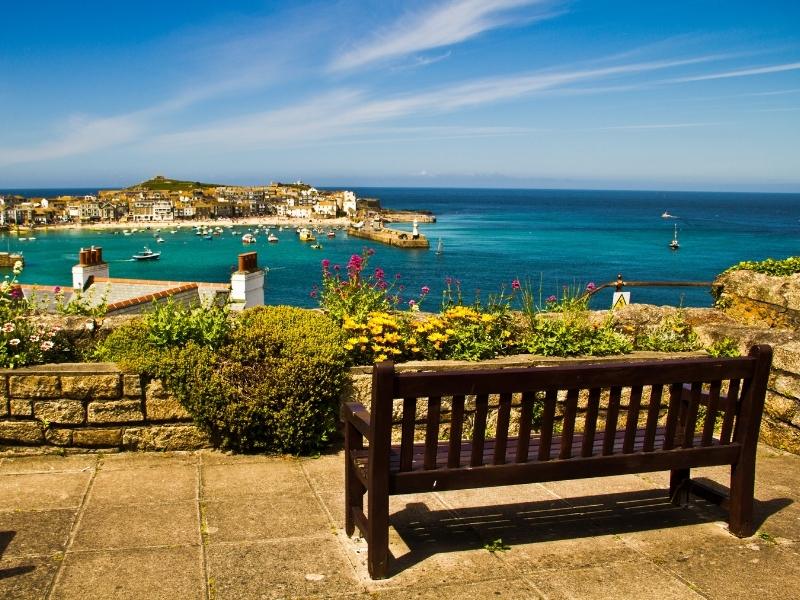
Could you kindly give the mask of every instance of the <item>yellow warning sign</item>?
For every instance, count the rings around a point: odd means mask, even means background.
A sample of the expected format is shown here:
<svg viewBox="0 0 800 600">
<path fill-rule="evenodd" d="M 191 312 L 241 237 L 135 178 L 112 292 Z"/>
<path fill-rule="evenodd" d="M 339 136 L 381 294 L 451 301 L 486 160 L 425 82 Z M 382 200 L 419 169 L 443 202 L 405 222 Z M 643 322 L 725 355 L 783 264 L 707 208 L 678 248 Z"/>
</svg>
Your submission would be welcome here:
<svg viewBox="0 0 800 600">
<path fill-rule="evenodd" d="M 615 292 L 613 296 L 611 310 L 627 306 L 630 302 L 630 292 Z"/>
</svg>

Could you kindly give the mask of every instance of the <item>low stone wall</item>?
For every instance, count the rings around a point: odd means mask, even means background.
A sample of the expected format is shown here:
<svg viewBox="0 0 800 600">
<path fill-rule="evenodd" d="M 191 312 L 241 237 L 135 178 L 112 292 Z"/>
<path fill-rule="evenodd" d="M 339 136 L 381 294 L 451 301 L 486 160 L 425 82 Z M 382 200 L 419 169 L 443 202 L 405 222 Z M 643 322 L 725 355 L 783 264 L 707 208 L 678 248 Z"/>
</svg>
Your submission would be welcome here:
<svg viewBox="0 0 800 600">
<path fill-rule="evenodd" d="M 763 327 L 800 329 L 800 274 L 782 277 L 768 275 L 746 270 L 736 270 L 724 274 L 715 279 L 714 286 L 718 297 L 717 302 L 727 315 L 742 323 Z"/>
<path fill-rule="evenodd" d="M 187 450 L 210 446 L 208 438 L 193 424 L 190 416 L 176 399 L 169 395 L 157 379 L 145 384 L 139 376 L 123 373 L 112 363 L 86 364 L 67 363 L 0 371 L 0 446 L 42 446 L 56 448 L 135 450 Z"/>
</svg>

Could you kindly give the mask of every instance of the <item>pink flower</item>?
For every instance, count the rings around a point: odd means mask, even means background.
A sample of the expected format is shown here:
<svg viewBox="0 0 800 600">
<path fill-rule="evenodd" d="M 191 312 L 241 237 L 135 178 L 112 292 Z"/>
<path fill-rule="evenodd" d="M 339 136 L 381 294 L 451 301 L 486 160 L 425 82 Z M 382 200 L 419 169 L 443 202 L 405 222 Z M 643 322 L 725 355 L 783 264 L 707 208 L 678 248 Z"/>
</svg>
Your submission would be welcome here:
<svg viewBox="0 0 800 600">
<path fill-rule="evenodd" d="M 310 295 L 311 298 L 316 298 L 317 296 L 317 290 L 312 290 L 309 295 Z"/>
<path fill-rule="evenodd" d="M 512 290 L 517 290 L 521 289 L 521 285 L 519 280 L 518 279 L 514 279 L 511 284 Z"/>
<path fill-rule="evenodd" d="M 382 268 L 378 267 L 379 268 L 376 268 L 374 272 L 375 278 L 379 280 L 383 280 L 385 276 L 385 272 Z"/>
<path fill-rule="evenodd" d="M 327 271 L 330 265 L 330 260 L 328 259 L 323 259 L 321 262 L 321 263 L 323 270 Z"/>
<path fill-rule="evenodd" d="M 409 307 L 413 307 L 416 303 L 416 301 L 412 299 L 408 301 L 408 303 Z"/>
<path fill-rule="evenodd" d="M 451 277 L 447 277 L 445 280 L 446 285 L 449 286 L 451 285 L 453 280 L 452 279 Z"/>
<path fill-rule="evenodd" d="M 51 341 L 44 341 L 40 346 L 41 350 L 43 351 L 47 351 L 51 350 L 54 346 L 54 343 Z"/>
<path fill-rule="evenodd" d="M 20 343 L 20 339 L 16 338 L 9 340 L 9 345 L 14 346 L 18 345 Z"/>
<path fill-rule="evenodd" d="M 401 275 L 402 274 L 398 273 L 396 274 L 395 275 L 395 279 L 397 280 L 401 279 Z"/>
<path fill-rule="evenodd" d="M 422 295 L 426 295 L 430 292 L 430 288 L 427 286 L 423 286 L 421 289 L 421 293 Z"/>
<path fill-rule="evenodd" d="M 557 301 L 557 297 L 554 295 L 550 295 L 546 300 L 547 303 L 554 303 Z"/>
<path fill-rule="evenodd" d="M 9 333 L 15 331 L 15 324 L 11 322 L 9 322 L 4 324 L 3 329 L 4 333 Z"/>
<path fill-rule="evenodd" d="M 60 286 L 55 286 L 53 289 L 53 293 L 58 294 L 60 294 L 62 290 Z"/>
<path fill-rule="evenodd" d="M 335 264 L 333 268 L 335 270 L 333 271 L 339 272 L 341 268 L 339 264 Z"/>
<path fill-rule="evenodd" d="M 597 287 L 594 282 L 589 282 L 586 287 L 586 290 L 589 291 L 594 291 L 596 288 Z"/>
</svg>

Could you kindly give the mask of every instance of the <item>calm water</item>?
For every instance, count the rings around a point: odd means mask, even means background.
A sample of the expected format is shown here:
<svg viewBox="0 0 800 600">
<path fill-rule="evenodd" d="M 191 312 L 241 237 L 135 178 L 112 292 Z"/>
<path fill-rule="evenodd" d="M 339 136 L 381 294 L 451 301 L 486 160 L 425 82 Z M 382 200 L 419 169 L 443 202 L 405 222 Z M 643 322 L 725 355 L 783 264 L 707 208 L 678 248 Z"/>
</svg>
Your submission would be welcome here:
<svg viewBox="0 0 800 600">
<path fill-rule="evenodd" d="M 469 301 L 478 289 L 483 297 L 518 278 L 531 281 L 538 290 L 541 281 L 544 296 L 558 292 L 564 286 L 608 282 L 621 272 L 627 280 L 683 280 L 708 281 L 734 262 L 800 254 L 800 194 L 759 194 L 528 190 L 355 188 L 359 196 L 380 198 L 384 207 L 434 210 L 438 223 L 419 225 L 431 242 L 431 251 L 410 251 L 375 245 L 371 266 L 382 266 L 390 277 L 399 273 L 405 301 L 425 284 L 433 288 L 426 307 L 435 309 L 446 277 L 458 279 Z M 155 248 L 152 231 L 126 236 L 97 231 L 37 232 L 35 241 L 18 241 L 13 235 L 0 239 L 0 249 L 23 250 L 26 261 L 24 283 L 67 284 L 81 246 L 102 245 L 112 276 L 178 280 L 227 281 L 238 252 L 258 250 L 260 264 L 268 266 L 266 303 L 315 306 L 309 292 L 320 279 L 320 262 L 324 257 L 343 266 L 351 254 L 360 252 L 367 241 L 349 238 L 341 231 L 333 240 L 321 239 L 323 250 L 313 250 L 298 241 L 293 231 L 277 232 L 282 241 L 269 245 L 262 233 L 255 245 L 245 246 L 239 241 L 246 228 L 240 226 L 238 237 L 227 232 L 209 242 L 194 235 L 188 228 L 171 235 L 168 226 L 162 230 L 161 261 L 140 264 L 129 257 L 147 244 Z M 678 288 L 631 289 L 633 301 L 661 304 L 708 306 L 712 301 L 706 289 Z M 681 248 L 673 252 L 667 247 L 677 223 Z M 611 296 L 599 294 L 593 306 L 606 307 Z M 23 195 L 54 194 L 54 190 L 23 190 Z M 443 240 L 444 252 L 438 257 L 434 251 L 438 238 Z M 57 190 L 61 193 L 80 193 L 94 190 Z M 661 219 L 664 210 L 678 218 Z"/>
</svg>

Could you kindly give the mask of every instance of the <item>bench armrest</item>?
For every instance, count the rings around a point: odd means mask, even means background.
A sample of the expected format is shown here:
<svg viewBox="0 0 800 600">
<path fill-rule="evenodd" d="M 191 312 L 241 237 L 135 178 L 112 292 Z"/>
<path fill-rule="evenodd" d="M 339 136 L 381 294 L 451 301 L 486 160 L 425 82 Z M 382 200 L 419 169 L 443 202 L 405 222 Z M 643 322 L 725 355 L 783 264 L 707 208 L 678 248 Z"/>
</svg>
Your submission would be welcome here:
<svg viewBox="0 0 800 600">
<path fill-rule="evenodd" d="M 370 433 L 371 429 L 370 418 L 370 414 L 362 404 L 355 402 L 344 403 L 342 410 L 342 420 L 353 425 L 367 440 L 370 440 Z"/>
</svg>

